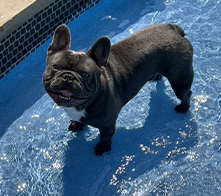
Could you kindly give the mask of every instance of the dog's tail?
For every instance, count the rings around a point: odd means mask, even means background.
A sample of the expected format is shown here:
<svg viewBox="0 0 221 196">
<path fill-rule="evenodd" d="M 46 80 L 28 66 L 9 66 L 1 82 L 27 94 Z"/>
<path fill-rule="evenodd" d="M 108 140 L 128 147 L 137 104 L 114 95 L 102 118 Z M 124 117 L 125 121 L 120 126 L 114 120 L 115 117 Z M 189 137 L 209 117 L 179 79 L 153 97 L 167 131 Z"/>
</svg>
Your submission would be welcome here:
<svg viewBox="0 0 221 196">
<path fill-rule="evenodd" d="M 177 25 L 171 24 L 169 24 L 169 25 L 172 29 L 176 31 L 183 37 L 186 35 L 183 29 Z"/>
</svg>

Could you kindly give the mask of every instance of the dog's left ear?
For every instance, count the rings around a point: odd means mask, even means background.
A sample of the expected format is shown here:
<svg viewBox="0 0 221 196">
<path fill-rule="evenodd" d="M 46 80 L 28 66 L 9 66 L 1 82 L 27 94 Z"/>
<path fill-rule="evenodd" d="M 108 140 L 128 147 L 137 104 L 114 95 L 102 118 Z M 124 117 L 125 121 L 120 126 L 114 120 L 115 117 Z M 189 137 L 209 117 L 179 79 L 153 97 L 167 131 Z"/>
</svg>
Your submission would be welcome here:
<svg viewBox="0 0 221 196">
<path fill-rule="evenodd" d="M 65 25 L 60 25 L 55 31 L 52 42 L 49 46 L 47 51 L 47 55 L 49 55 L 54 54 L 54 53 L 59 51 L 64 50 L 70 49 L 70 33 L 68 27 Z"/>
<path fill-rule="evenodd" d="M 104 66 L 106 66 L 110 51 L 111 47 L 111 45 L 110 41 L 108 37 L 101 37 L 94 43 L 86 53 L 89 56 L 94 60 L 99 67 Z"/>
</svg>

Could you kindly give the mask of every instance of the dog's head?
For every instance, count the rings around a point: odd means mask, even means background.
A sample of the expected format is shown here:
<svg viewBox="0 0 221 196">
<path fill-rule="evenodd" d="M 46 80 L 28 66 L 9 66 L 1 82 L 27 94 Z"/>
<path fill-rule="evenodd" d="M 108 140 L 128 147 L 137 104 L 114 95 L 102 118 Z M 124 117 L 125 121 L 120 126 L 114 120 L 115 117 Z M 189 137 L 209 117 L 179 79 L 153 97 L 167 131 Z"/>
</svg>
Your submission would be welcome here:
<svg viewBox="0 0 221 196">
<path fill-rule="evenodd" d="M 106 37 L 102 37 L 97 40 L 90 48 L 86 53 L 82 52 L 77 52 L 70 50 L 70 33 L 68 27 L 64 25 L 60 25 L 56 30 L 52 42 L 49 46 L 47 52 L 47 66 L 45 71 L 43 75 L 43 84 L 46 91 L 50 96 L 58 105 L 68 107 L 75 107 L 78 109 L 84 109 L 92 102 L 95 97 L 100 85 L 101 79 L 100 80 L 101 72 L 104 70 L 107 63 L 110 50 L 110 40 Z"/>
</svg>

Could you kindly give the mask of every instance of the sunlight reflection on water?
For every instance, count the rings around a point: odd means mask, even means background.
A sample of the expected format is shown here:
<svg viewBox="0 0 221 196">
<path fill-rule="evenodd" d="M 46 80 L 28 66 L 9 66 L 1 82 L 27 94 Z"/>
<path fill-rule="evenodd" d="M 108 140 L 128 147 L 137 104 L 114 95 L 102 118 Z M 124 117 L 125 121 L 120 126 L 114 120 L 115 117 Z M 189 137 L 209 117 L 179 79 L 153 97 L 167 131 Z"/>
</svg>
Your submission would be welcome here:
<svg viewBox="0 0 221 196">
<path fill-rule="evenodd" d="M 64 150 L 66 149 L 68 141 L 75 137 L 72 133 L 68 132 L 66 128 L 61 126 L 67 124 L 69 120 L 61 109 L 54 104 L 47 95 L 46 95 L 30 108 L 17 120 L 11 125 L 4 136 L 0 139 L 0 172 L 1 176 L 0 181 L 0 193 L 3 195 L 16 195 L 16 193 L 24 193 L 27 195 L 54 195 L 62 193 L 62 177 L 61 172 L 64 165 Z M 59 114 L 55 116 L 55 112 Z"/>
</svg>

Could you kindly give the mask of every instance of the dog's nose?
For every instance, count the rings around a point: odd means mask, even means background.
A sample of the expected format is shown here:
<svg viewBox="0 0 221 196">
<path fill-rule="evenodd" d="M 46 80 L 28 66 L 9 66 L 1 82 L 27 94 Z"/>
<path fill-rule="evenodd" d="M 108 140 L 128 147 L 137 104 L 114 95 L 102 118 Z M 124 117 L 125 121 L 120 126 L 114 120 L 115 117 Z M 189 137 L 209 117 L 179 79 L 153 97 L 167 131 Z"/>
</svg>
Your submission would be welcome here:
<svg viewBox="0 0 221 196">
<path fill-rule="evenodd" d="M 70 74 L 63 74 L 63 81 L 68 84 L 72 83 L 74 79 L 74 76 Z"/>
</svg>

